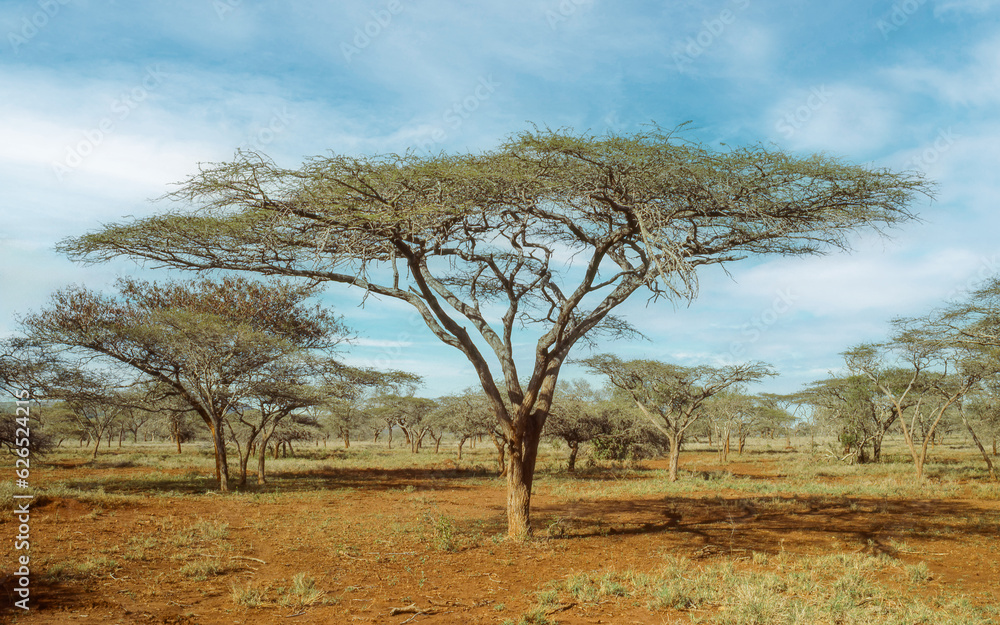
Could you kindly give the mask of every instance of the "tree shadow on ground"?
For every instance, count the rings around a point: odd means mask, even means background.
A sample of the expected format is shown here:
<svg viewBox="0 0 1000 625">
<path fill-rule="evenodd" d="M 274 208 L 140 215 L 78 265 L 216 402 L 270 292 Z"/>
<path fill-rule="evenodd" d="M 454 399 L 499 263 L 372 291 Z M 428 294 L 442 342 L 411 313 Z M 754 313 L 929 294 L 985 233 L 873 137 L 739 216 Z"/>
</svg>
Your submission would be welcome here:
<svg viewBox="0 0 1000 625">
<path fill-rule="evenodd" d="M 267 474 L 267 484 L 256 484 L 256 474 L 248 472 L 247 485 L 238 487 L 238 474 L 230 473 L 230 486 L 235 492 L 259 494 L 319 492 L 358 489 L 376 491 L 405 490 L 465 490 L 474 486 L 461 483 L 468 480 L 496 479 L 496 472 L 474 468 L 347 469 L 340 468 L 322 468 L 303 472 L 273 472 Z M 152 470 L 150 475 L 116 476 L 110 468 L 108 475 L 62 481 L 61 485 L 71 489 L 93 494 L 162 496 L 218 493 L 215 476 L 190 472 L 174 475 L 166 475 Z"/>
<path fill-rule="evenodd" d="M 993 539 L 1000 521 L 1000 512 L 959 501 L 936 501 L 810 496 L 784 497 L 717 497 L 667 497 L 657 500 L 607 500 L 540 506 L 534 509 L 537 525 L 542 528 L 559 526 L 553 537 L 565 540 L 583 539 L 595 536 L 656 534 L 700 548 L 713 545 L 733 550 L 747 550 L 776 553 L 794 542 L 799 549 L 812 543 L 826 545 L 835 540 L 852 543 L 876 552 L 894 553 L 887 541 L 891 539 L 942 540 L 953 541 L 966 540 L 971 536 Z"/>
</svg>

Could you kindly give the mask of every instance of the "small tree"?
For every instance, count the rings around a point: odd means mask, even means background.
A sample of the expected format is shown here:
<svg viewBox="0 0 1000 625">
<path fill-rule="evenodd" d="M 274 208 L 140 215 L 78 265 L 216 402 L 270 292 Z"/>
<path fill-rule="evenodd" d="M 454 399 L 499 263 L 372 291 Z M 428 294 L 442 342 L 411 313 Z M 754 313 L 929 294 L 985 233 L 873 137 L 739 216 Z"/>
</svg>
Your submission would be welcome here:
<svg viewBox="0 0 1000 625">
<path fill-rule="evenodd" d="M 431 399 L 391 394 L 386 394 L 375 398 L 376 408 L 372 409 L 373 413 L 383 420 L 389 427 L 398 426 L 403 433 L 412 453 L 418 452 L 424 438 L 432 428 L 434 424 L 429 417 L 436 407 L 436 403 Z"/>
<path fill-rule="evenodd" d="M 560 398 L 553 406 L 550 416 L 546 423 L 545 436 L 560 440 L 566 444 L 570 451 L 567 468 L 569 472 L 575 471 L 577 457 L 581 444 L 588 442 L 600 435 L 610 431 L 610 424 L 600 405 L 601 399 L 595 390 L 584 380 L 574 380 L 569 382 L 560 394 Z"/>
<path fill-rule="evenodd" d="M 936 332 L 924 320 L 900 319 L 893 322 L 895 332 L 890 341 L 880 344 L 862 344 L 844 353 L 850 369 L 869 378 L 890 403 L 899 423 L 906 444 L 910 452 L 918 479 L 923 479 L 928 447 L 946 413 L 984 378 L 994 374 L 996 363 L 978 359 L 974 352 Z M 901 375 L 897 363 L 906 363 L 905 374 Z"/>
<path fill-rule="evenodd" d="M 607 376 L 610 382 L 628 395 L 645 418 L 662 432 L 670 440 L 669 481 L 677 481 L 679 456 L 685 433 L 704 413 L 703 406 L 708 399 L 732 386 L 759 380 L 775 374 L 768 365 L 757 363 L 730 366 L 719 368 L 705 366 L 699 367 L 684 367 L 656 361 L 642 360 L 622 361 L 611 355 L 599 355 L 582 361 L 593 372 Z"/>
<path fill-rule="evenodd" d="M 26 317 L 22 322 L 29 335 L 40 343 L 76 351 L 81 360 L 96 357 L 120 370 L 137 371 L 169 387 L 202 418 L 213 438 L 220 491 L 229 491 L 224 427 L 226 415 L 250 392 L 257 372 L 273 362 L 301 350 L 329 350 L 343 337 L 344 327 L 329 312 L 304 304 L 312 292 L 307 288 L 255 282 L 244 279 L 226 278 L 220 281 L 171 282 L 159 284 L 127 279 L 118 280 L 118 295 L 109 297 L 74 286 L 55 293 L 48 308 Z"/>
<path fill-rule="evenodd" d="M 442 397 L 436 400 L 438 405 L 434 417 L 439 426 L 454 436 L 457 442 L 458 459 L 462 459 L 463 448 L 466 442 L 488 435 L 497 447 L 498 457 L 498 470 L 501 476 L 505 470 L 504 455 L 504 445 L 499 426 L 482 392 L 468 387 L 461 394 Z"/>
<path fill-rule="evenodd" d="M 802 394 L 801 399 L 826 412 L 839 430 L 839 440 L 844 446 L 845 459 L 852 456 L 860 464 L 881 461 L 882 441 L 897 419 L 899 413 L 887 399 L 884 394 L 868 376 L 858 373 L 848 376 L 834 377 L 812 383 Z M 881 373 L 890 385 L 898 385 L 907 375 L 906 370 L 894 369 Z M 912 405 L 904 399 L 901 407 L 904 411 Z M 867 452 L 870 443 L 871 455 Z"/>
</svg>

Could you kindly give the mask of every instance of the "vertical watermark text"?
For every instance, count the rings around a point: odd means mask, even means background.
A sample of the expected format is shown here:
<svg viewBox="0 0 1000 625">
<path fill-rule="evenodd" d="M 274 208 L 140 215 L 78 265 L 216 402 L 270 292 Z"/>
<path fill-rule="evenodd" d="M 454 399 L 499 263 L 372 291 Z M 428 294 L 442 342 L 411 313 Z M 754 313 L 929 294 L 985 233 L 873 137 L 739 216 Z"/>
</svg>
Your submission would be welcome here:
<svg viewBox="0 0 1000 625">
<path fill-rule="evenodd" d="M 14 606 L 20 609 L 29 610 L 31 578 L 30 573 L 30 503 L 33 495 L 27 493 L 30 483 L 30 395 L 28 391 L 22 391 L 16 395 L 14 451 L 16 457 L 13 502 L 13 513 L 17 527 L 14 542 L 14 550 L 18 553 L 16 564 L 18 568 L 13 572 L 14 592 L 18 598 L 14 602 Z"/>
</svg>

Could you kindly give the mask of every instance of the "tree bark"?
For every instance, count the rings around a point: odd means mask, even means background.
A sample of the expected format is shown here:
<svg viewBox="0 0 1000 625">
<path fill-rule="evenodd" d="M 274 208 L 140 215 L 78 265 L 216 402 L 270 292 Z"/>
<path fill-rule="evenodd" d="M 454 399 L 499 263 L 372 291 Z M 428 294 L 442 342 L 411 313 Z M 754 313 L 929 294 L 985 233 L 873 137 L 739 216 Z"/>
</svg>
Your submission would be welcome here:
<svg viewBox="0 0 1000 625">
<path fill-rule="evenodd" d="M 668 436 L 670 442 L 669 461 L 669 482 L 675 482 L 678 478 L 678 471 L 680 447 L 680 437 L 674 434 Z M 729 440 L 727 435 L 726 444 L 726 450 L 728 455 Z"/>
<path fill-rule="evenodd" d="M 882 434 L 877 434 L 873 437 L 872 442 L 872 462 L 877 463 L 881 462 L 881 457 L 882 443 L 884 432 L 880 433 Z"/>
<path fill-rule="evenodd" d="M 266 484 L 266 480 L 265 467 L 266 463 L 267 447 L 273 435 L 274 431 L 273 428 L 265 435 L 262 431 L 258 457 L 257 484 L 262 485 Z M 277 456 L 277 443 L 275 446 L 275 459 Z"/>
<path fill-rule="evenodd" d="M 506 461 L 506 443 L 503 438 L 491 433 L 491 437 L 497 450 L 498 472 L 498 477 L 506 477 L 508 473 L 508 469 Z"/>
<path fill-rule="evenodd" d="M 577 455 L 579 448 L 579 442 L 573 442 L 569 444 L 571 452 L 569 457 L 568 466 L 568 472 L 575 472 L 575 466 Z"/>
<path fill-rule="evenodd" d="M 530 505 L 534 472 L 540 438 L 538 430 L 534 423 L 529 422 L 526 426 L 523 438 L 520 442 L 514 441 L 508 443 L 509 451 L 507 462 L 507 478 L 508 496 L 507 505 L 508 527 L 508 538 L 515 540 L 524 540 L 531 536 Z"/>
<path fill-rule="evenodd" d="M 229 492 L 229 485 L 228 466 L 225 443 L 223 433 L 223 425 L 221 421 L 218 417 L 213 416 L 211 432 L 215 449 L 217 478 L 220 492 Z"/>
<path fill-rule="evenodd" d="M 964 406 L 960 406 L 960 414 L 963 422 L 980 452 L 987 466 L 989 474 L 991 480 L 996 481 L 997 477 L 991 460 L 983 445 L 981 443 L 979 439 L 968 420 L 964 410 Z"/>
</svg>

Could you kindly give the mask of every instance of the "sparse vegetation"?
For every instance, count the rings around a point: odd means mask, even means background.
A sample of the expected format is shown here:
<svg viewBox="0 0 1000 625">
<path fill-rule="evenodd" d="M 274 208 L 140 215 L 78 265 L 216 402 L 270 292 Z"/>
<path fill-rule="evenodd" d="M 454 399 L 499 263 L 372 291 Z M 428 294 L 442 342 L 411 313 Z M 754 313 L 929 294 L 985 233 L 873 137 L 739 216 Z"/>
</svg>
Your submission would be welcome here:
<svg viewBox="0 0 1000 625">
<path fill-rule="evenodd" d="M 73 589 L 73 598 L 112 582 L 136 602 L 153 601 L 160 583 L 184 590 L 177 603 L 206 606 L 225 599 L 226 608 L 284 616 L 308 612 L 339 622 L 355 616 L 382 618 L 394 607 L 432 613 L 484 614 L 516 624 L 558 623 L 571 614 L 633 614 L 635 619 L 728 624 L 833 622 L 900 625 L 918 622 L 986 624 L 997 617 L 993 589 L 942 576 L 942 557 L 970 580 L 981 579 L 997 551 L 991 540 L 1000 519 L 1000 492 L 977 461 L 976 449 L 952 437 L 925 466 L 928 481 L 914 481 L 903 443 L 891 434 L 885 441 L 882 462 L 851 466 L 812 452 L 807 438 L 791 437 L 795 451 L 770 449 L 769 439 L 751 439 L 740 462 L 722 464 L 713 446 L 695 441 L 684 451 L 687 470 L 672 484 L 663 459 L 624 470 L 613 463 L 565 471 L 565 449 L 542 447 L 535 489 L 545 503 L 539 521 L 547 530 L 528 544 L 506 541 L 502 511 L 503 486 L 496 476 L 492 444 L 466 449 L 461 465 L 443 464 L 441 455 L 356 441 L 350 449 L 303 448 L 294 457 L 277 459 L 271 481 L 228 499 L 189 483 L 212 479 L 212 449 L 190 445 L 181 459 L 154 446 L 109 451 L 97 465 L 85 461 L 90 451 L 65 448 L 54 451 L 50 466 L 38 470 L 39 533 L 47 537 L 46 551 L 38 560 L 39 579 Z M 546 583 L 528 581 L 535 566 L 566 570 Z M 477 606 L 455 593 L 473 593 L 493 600 Z M 156 467 L 162 454 L 168 467 Z"/>
</svg>

